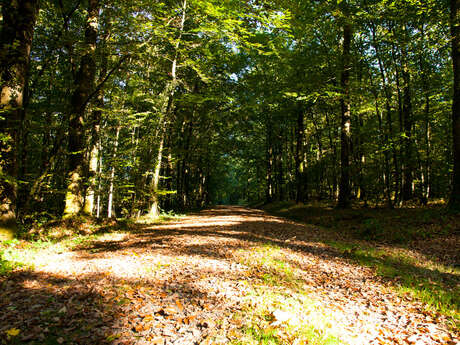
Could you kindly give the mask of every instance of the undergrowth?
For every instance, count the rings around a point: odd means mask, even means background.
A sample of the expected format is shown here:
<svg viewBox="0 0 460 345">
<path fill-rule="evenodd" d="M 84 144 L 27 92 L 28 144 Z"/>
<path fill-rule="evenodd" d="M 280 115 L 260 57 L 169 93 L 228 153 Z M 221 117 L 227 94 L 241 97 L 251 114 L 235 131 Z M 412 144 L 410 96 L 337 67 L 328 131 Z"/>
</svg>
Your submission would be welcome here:
<svg viewBox="0 0 460 345">
<path fill-rule="evenodd" d="M 425 207 L 409 207 L 396 209 L 376 208 L 354 208 L 342 210 L 335 208 L 334 204 L 317 202 L 304 205 L 286 201 L 266 205 L 262 208 L 270 213 L 306 223 L 316 225 L 355 239 L 374 241 L 385 243 L 405 244 L 417 240 L 459 234 L 460 224 L 460 217 L 447 213 L 445 209 L 439 206 Z"/>
<path fill-rule="evenodd" d="M 235 322 L 241 324 L 241 328 L 232 335 L 231 343 L 235 345 L 254 344 L 276 345 L 281 344 L 293 344 L 334 345 L 343 344 L 338 335 L 340 327 L 336 323 L 332 315 L 320 303 L 310 296 L 310 292 L 304 288 L 302 279 L 297 269 L 283 259 L 281 249 L 275 245 L 267 244 L 263 246 L 240 250 L 238 254 L 238 260 L 250 269 L 250 276 L 256 279 L 242 282 L 247 285 L 248 292 L 241 312 L 234 315 Z"/>
<path fill-rule="evenodd" d="M 423 302 L 426 310 L 435 317 L 437 313 L 448 316 L 451 327 L 458 330 L 460 326 L 460 287 L 459 283 L 460 267 L 455 264 L 455 258 L 442 262 L 436 258 L 421 254 L 410 247 L 411 243 L 426 239 L 449 236 L 456 236 L 460 222 L 459 217 L 449 215 L 439 208 L 384 210 L 362 209 L 338 210 L 326 205 L 297 205 L 291 202 L 269 204 L 264 208 L 270 213 L 308 224 L 318 225 L 323 232 L 334 234 L 330 240 L 322 239 L 325 243 L 337 250 L 338 254 L 365 266 L 373 268 L 377 274 L 392 281 L 393 289 L 405 298 L 414 298 Z"/>
<path fill-rule="evenodd" d="M 38 253 L 60 253 L 70 250 L 90 248 L 91 244 L 99 240 L 106 238 L 111 238 L 140 230 L 142 225 L 130 219 L 124 219 L 100 221 L 92 218 L 78 216 L 73 218 L 57 221 L 51 221 L 31 228 L 27 231 L 23 231 L 16 234 L 17 238 L 5 240 L 0 239 L 0 277 L 9 275 L 13 271 L 20 268 L 33 269 L 35 265 L 36 258 Z M 160 216 L 157 223 L 180 219 L 182 215 L 167 213 Z"/>
</svg>

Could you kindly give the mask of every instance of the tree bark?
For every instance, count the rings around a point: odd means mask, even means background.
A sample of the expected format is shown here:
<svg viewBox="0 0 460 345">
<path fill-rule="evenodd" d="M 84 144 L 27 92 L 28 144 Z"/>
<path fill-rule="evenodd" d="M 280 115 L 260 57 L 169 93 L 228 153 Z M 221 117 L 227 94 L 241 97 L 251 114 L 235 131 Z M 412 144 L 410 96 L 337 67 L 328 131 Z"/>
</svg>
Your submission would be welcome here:
<svg viewBox="0 0 460 345">
<path fill-rule="evenodd" d="M 99 0 L 89 0 L 85 29 L 84 54 L 81 60 L 79 69 L 76 75 L 75 82 L 75 89 L 72 95 L 69 116 L 68 168 L 68 184 L 66 194 L 64 214 L 65 217 L 73 216 L 84 211 L 85 195 L 84 177 L 87 167 L 88 162 L 85 154 L 86 150 L 85 115 L 86 105 L 94 87 L 94 81 L 96 72 L 95 57 L 96 46 L 98 31 L 99 10 L 100 6 Z"/>
<path fill-rule="evenodd" d="M 343 46 L 342 63 L 341 86 L 341 93 L 342 91 L 341 102 L 341 172 L 339 192 L 338 203 L 338 208 L 346 208 L 350 207 L 350 190 L 350 164 L 351 142 L 351 121 L 350 98 L 349 78 L 350 76 L 350 51 L 352 35 L 352 27 L 350 23 L 345 23 L 343 29 Z"/>
<path fill-rule="evenodd" d="M 169 119 L 169 115 L 171 111 L 177 83 L 177 65 L 179 54 L 179 49 L 185 24 L 187 7 L 187 0 L 184 0 L 182 4 L 182 11 L 179 35 L 176 42 L 175 49 L 175 55 L 172 63 L 171 70 L 172 79 L 168 84 L 165 90 L 165 97 L 160 116 L 160 139 L 159 146 L 152 184 L 152 201 L 148 216 L 151 219 L 156 219 L 159 215 L 159 203 L 158 190 L 161 166 L 163 158 L 163 148 L 166 135 L 167 126 Z"/>
<path fill-rule="evenodd" d="M 296 189 L 296 203 L 300 203 L 305 201 L 303 181 L 303 176 L 304 172 L 302 168 L 303 157 L 304 127 L 304 113 L 302 108 L 299 104 L 297 118 L 296 144 L 295 165 Z"/>
<path fill-rule="evenodd" d="M 391 91 L 387 81 L 387 72 L 380 54 L 380 50 L 378 47 L 376 37 L 376 30 L 374 25 L 372 25 L 372 34 L 373 44 L 378 62 L 380 75 L 381 76 L 385 99 L 386 117 L 387 131 L 385 131 L 384 140 L 384 145 L 390 145 L 392 153 L 393 159 L 395 179 L 396 183 L 399 181 L 399 169 L 397 153 L 395 147 L 389 142 L 393 135 L 392 109 L 391 106 Z M 390 166 L 389 148 L 385 148 L 384 156 L 385 156 L 386 191 L 387 204 L 390 209 L 393 208 L 392 193 L 391 187 L 392 183 L 391 179 Z M 378 107 L 377 94 L 376 97 L 376 107 Z"/>
<path fill-rule="evenodd" d="M 266 125 L 266 160 L 267 164 L 266 179 L 266 202 L 270 204 L 273 200 L 274 192 L 273 165 L 274 167 L 273 142 L 272 144 L 273 131 L 271 121 L 269 118 Z"/>
<path fill-rule="evenodd" d="M 403 66 L 402 74 L 404 86 L 403 87 L 403 101 L 402 108 L 404 136 L 404 166 L 402 180 L 402 200 L 407 201 L 413 199 L 413 182 L 414 178 L 413 174 L 415 170 L 414 161 L 412 132 L 413 122 L 412 110 L 411 87 L 411 78 L 408 66 L 405 48 L 402 49 Z"/>
<path fill-rule="evenodd" d="M 328 136 L 330 149 L 332 152 L 332 169 L 331 183 L 329 184 L 331 188 L 330 192 L 330 196 L 335 202 L 338 198 L 338 193 L 337 189 L 338 185 L 337 180 L 338 180 L 337 175 L 337 159 L 338 161 L 337 148 L 334 139 L 336 130 L 334 129 L 336 128 L 329 118 L 328 111 L 325 111 L 326 128 L 328 129 Z"/>
<path fill-rule="evenodd" d="M 449 209 L 454 212 L 460 212 L 460 0 L 451 0 L 451 13 L 450 13 L 452 44 L 452 55 L 454 79 L 453 89 L 454 89 L 452 109 L 453 148 L 454 167 L 452 179 L 452 190 L 449 202 Z"/>
<path fill-rule="evenodd" d="M 93 214 L 95 206 L 95 196 L 96 194 L 95 179 L 97 172 L 99 156 L 99 142 L 100 132 L 104 103 L 104 90 L 101 88 L 97 93 L 94 104 L 96 108 L 92 112 L 89 119 L 89 128 L 90 136 L 87 149 L 88 163 L 87 170 L 85 173 L 85 179 L 87 183 L 85 194 L 86 194 L 84 206 L 84 214 Z M 105 37 L 101 46 L 102 51 L 101 56 L 101 66 L 98 79 L 98 83 L 102 83 L 107 75 L 108 69 L 108 54 L 107 49 L 105 46 Z"/>
<path fill-rule="evenodd" d="M 112 160 L 112 164 L 110 178 L 109 190 L 108 199 L 107 216 L 108 218 L 112 218 L 113 214 L 113 206 L 114 192 L 115 170 L 116 161 L 119 142 L 119 138 L 121 126 L 117 126 L 114 146 L 114 150 Z"/>
<path fill-rule="evenodd" d="M 17 204 L 18 200 L 18 182 L 22 152 L 22 131 L 24 127 L 25 113 L 24 107 L 27 96 L 28 75 L 30 63 L 30 55 L 36 19 L 38 14 L 39 0 L 7 0 L 2 2 L 2 25 L 0 33 L 0 223 L 14 223 L 15 219 L 18 214 Z"/>
</svg>

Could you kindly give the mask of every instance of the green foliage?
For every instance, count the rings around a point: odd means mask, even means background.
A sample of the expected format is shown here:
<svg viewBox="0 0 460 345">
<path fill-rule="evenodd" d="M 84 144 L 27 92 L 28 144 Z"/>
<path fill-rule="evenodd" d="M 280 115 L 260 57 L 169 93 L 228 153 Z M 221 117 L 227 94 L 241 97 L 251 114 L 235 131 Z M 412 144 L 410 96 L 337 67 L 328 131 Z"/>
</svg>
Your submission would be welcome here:
<svg viewBox="0 0 460 345">
<path fill-rule="evenodd" d="M 26 266 L 30 261 L 30 256 L 27 261 L 27 258 L 16 248 L 20 247 L 20 241 L 16 239 L 7 241 L 0 242 L 0 276 L 5 276 L 11 273 L 14 269 Z"/>
<path fill-rule="evenodd" d="M 340 139 L 342 37 L 344 22 L 353 26 L 350 78 L 350 99 L 352 118 L 351 195 L 362 203 L 397 206 L 408 201 L 402 196 L 403 181 L 412 179 L 410 199 L 425 203 L 429 199 L 446 197 L 450 188 L 452 167 L 450 134 L 452 69 L 449 54 L 448 12 L 445 4 L 438 1 L 307 1 L 273 0 L 261 2 L 199 0 L 154 2 L 139 0 L 101 2 L 95 57 L 95 82 L 90 88 L 84 116 L 82 138 L 86 146 L 81 191 L 83 201 L 93 200 L 91 212 L 99 217 L 138 218 L 147 214 L 155 200 L 159 199 L 161 209 L 179 211 L 201 208 L 214 203 L 249 204 L 274 201 L 336 198 L 340 176 Z M 0 180 L 18 185 L 20 198 L 18 215 L 23 225 L 43 224 L 62 215 L 69 179 L 69 146 L 76 138 L 70 138 L 69 116 L 78 68 L 86 53 L 84 33 L 87 3 L 43 2 L 35 29 L 31 56 L 30 79 L 24 136 L 16 154 L 22 159 L 19 179 L 8 175 L 0 168 Z M 364 238 L 381 240 L 384 221 L 363 220 Z M 395 241 L 413 234 L 394 230 Z M 12 136 L 1 130 L 0 142 Z M 411 177 L 405 178 L 405 167 L 410 167 Z M 157 177 L 156 167 L 160 167 L 158 183 L 153 181 Z"/>
<path fill-rule="evenodd" d="M 387 209 L 357 208 L 346 210 L 336 210 L 331 202 L 314 202 L 304 205 L 291 202 L 276 202 L 262 207 L 269 212 L 306 223 L 320 226 L 327 230 L 331 230 L 337 233 L 345 234 L 351 238 L 386 243 L 406 244 L 417 240 L 435 238 L 441 236 L 453 235 L 458 222 L 458 217 L 446 213 L 442 207 L 434 206 L 427 208 L 404 208 L 391 210 Z"/>
<path fill-rule="evenodd" d="M 384 234 L 384 231 L 381 224 L 378 219 L 370 218 L 368 219 L 364 219 L 362 223 L 363 223 L 362 229 L 360 235 L 363 239 L 370 240 L 381 240 Z"/>
<path fill-rule="evenodd" d="M 359 245 L 340 242 L 329 242 L 328 244 L 348 254 L 349 257 L 363 265 L 374 268 L 379 275 L 396 280 L 396 290 L 404 297 L 413 297 L 422 301 L 427 309 L 431 311 L 436 311 L 448 316 L 449 315 L 451 326 L 459 328 L 460 290 L 454 281 L 448 278 L 451 273 L 458 274 L 458 268 L 453 268 L 449 266 L 436 264 L 430 260 L 420 261 L 416 258 L 396 253 L 390 253 L 383 249 L 379 250 L 364 244 Z"/>
</svg>

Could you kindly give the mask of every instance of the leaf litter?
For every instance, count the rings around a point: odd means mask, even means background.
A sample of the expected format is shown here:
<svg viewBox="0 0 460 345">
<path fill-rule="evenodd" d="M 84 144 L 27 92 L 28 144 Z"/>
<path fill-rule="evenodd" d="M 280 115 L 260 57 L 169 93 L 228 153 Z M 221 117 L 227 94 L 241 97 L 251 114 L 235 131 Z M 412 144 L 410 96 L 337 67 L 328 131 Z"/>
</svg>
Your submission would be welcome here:
<svg viewBox="0 0 460 345">
<path fill-rule="evenodd" d="M 409 296 L 398 295 L 392 287 L 396 282 L 378 277 L 371 268 L 357 265 L 340 252 L 324 243 L 328 235 L 315 228 L 268 215 L 261 211 L 235 207 L 219 207 L 186 217 L 178 221 L 144 227 L 140 230 L 120 236 L 106 236 L 76 250 L 37 253 L 35 268 L 19 268 L 6 277 L 0 278 L 0 344 L 199 344 L 321 344 L 325 343 L 368 344 L 460 344 L 458 330 L 449 325 L 449 320 L 443 315 L 427 310 L 421 302 Z"/>
</svg>

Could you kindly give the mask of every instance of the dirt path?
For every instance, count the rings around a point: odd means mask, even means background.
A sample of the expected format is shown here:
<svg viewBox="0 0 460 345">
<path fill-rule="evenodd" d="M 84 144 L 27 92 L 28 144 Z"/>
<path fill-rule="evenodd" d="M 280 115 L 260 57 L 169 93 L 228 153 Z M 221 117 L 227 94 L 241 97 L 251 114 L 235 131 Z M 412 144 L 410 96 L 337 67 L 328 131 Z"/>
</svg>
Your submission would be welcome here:
<svg viewBox="0 0 460 345">
<path fill-rule="evenodd" d="M 34 344 L 206 344 L 221 343 L 244 344 L 324 344 L 328 343 L 369 344 L 459 344 L 458 335 L 447 329 L 445 319 L 439 314 L 427 313 L 422 304 L 407 297 L 396 295 L 390 287 L 391 283 L 378 278 L 370 269 L 355 265 L 339 252 L 323 244 L 325 234 L 314 228 L 270 216 L 260 211 L 234 207 L 220 207 L 189 216 L 179 221 L 147 227 L 136 233 L 108 235 L 78 251 L 44 252 L 36 257 L 36 267 L 32 270 L 14 272 L 8 279 L 0 280 L 0 335 L 5 343 Z M 19 330 L 19 334 L 6 338 L 6 332 L 12 329 Z"/>
</svg>

